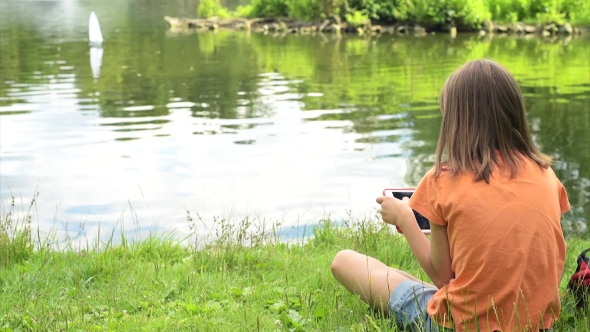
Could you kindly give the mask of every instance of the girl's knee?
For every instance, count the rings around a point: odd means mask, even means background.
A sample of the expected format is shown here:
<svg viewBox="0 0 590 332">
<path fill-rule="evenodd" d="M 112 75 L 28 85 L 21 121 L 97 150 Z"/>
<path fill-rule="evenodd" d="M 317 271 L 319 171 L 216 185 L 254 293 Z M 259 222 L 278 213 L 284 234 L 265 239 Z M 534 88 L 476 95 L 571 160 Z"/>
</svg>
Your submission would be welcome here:
<svg viewBox="0 0 590 332">
<path fill-rule="evenodd" d="M 338 252 L 334 258 L 331 265 L 331 270 L 333 274 L 337 273 L 350 264 L 346 263 L 349 262 L 354 255 L 358 254 L 355 250 L 346 249 Z"/>
</svg>

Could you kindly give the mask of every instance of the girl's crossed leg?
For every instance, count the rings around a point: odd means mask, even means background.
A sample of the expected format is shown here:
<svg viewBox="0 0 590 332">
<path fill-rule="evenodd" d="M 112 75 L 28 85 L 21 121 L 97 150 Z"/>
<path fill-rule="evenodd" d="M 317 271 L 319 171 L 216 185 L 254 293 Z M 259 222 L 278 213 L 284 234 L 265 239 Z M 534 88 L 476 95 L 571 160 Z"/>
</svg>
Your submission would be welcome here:
<svg viewBox="0 0 590 332">
<path fill-rule="evenodd" d="M 388 266 L 374 258 L 357 252 L 352 250 L 341 250 L 335 257 L 331 265 L 331 271 L 335 278 L 346 288 L 352 293 L 360 296 L 361 299 L 372 307 L 388 314 L 388 304 L 391 294 L 402 282 L 410 280 L 420 283 L 427 287 L 436 289 L 435 286 L 424 282 L 417 278 L 403 271 Z"/>
</svg>

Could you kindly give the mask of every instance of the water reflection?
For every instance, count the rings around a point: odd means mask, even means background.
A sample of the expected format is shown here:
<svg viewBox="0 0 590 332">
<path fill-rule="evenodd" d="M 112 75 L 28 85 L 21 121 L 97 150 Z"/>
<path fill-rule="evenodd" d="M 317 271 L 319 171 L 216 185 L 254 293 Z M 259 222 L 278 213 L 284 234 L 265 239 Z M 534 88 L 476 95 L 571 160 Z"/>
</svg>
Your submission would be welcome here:
<svg viewBox="0 0 590 332">
<path fill-rule="evenodd" d="M 96 80 L 100 77 L 100 69 L 102 65 L 103 49 L 101 46 L 91 46 L 90 49 L 90 64 L 93 78 Z"/>
<path fill-rule="evenodd" d="M 95 7 L 105 31 L 105 51 L 99 73 L 92 64 L 101 55 L 84 41 L 89 7 L 79 2 L 80 22 L 72 22 L 73 31 L 64 34 L 51 19 L 42 25 L 57 36 L 47 40 L 47 32 L 27 23 L 21 8 L 10 8 L 17 18 L 0 24 L 3 39 L 0 62 L 1 198 L 5 205 L 13 192 L 26 198 L 39 185 L 39 223 L 50 226 L 58 203 L 57 219 L 73 223 L 88 221 L 86 231 L 92 232 L 91 222 L 101 221 L 110 226 L 123 215 L 136 218 L 142 227 L 156 224 L 163 228 L 186 230 L 186 209 L 205 216 L 247 213 L 294 222 L 308 222 L 329 211 L 341 216 L 348 208 L 359 214 L 371 213 L 375 196 L 385 187 L 415 185 L 431 165 L 439 127 L 438 92 L 448 74 L 467 59 L 489 57 L 502 62 L 515 74 L 525 93 L 531 127 L 537 145 L 557 157 L 556 172 L 567 188 L 577 218 L 590 220 L 590 133 L 590 43 L 585 39 L 564 40 L 496 38 L 429 36 L 423 38 L 382 36 L 369 38 L 324 36 L 270 36 L 236 33 L 169 35 L 161 18 L 166 1 L 144 6 L 131 1 L 114 9 Z"/>
</svg>

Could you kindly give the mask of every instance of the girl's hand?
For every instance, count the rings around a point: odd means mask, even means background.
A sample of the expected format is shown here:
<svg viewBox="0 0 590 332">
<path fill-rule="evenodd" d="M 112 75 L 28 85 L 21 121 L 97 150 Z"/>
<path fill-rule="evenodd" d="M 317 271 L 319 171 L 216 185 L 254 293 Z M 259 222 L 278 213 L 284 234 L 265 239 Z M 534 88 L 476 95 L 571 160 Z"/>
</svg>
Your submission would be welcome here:
<svg viewBox="0 0 590 332">
<path fill-rule="evenodd" d="M 399 200 L 393 197 L 383 196 L 379 196 L 376 200 L 377 203 L 381 205 L 381 213 L 383 221 L 387 223 L 398 227 L 398 228 L 405 228 L 406 223 L 415 219 L 412 209 L 408 205 L 409 198 L 405 197 L 404 196 L 403 200 Z"/>
</svg>

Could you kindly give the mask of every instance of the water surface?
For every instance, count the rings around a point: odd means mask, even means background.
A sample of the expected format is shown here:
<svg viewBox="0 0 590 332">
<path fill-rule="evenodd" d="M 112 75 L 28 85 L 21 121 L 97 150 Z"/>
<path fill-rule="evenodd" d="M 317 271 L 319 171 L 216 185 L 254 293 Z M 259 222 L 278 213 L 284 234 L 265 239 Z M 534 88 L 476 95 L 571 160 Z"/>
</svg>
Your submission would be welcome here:
<svg viewBox="0 0 590 332">
<path fill-rule="evenodd" d="M 12 195 L 27 208 L 35 190 L 39 192 L 34 221 L 46 229 L 54 225 L 75 232 L 82 222 L 88 235 L 96 233 L 99 223 L 110 228 L 122 219 L 128 227 L 188 230 L 186 210 L 204 217 L 199 229 L 214 227 L 212 216 L 257 216 L 290 224 L 312 222 L 328 214 L 342 218 L 349 210 L 358 217 L 374 214 L 375 199 L 385 187 L 414 186 L 432 164 L 440 120 L 437 95 L 447 76 L 466 60 L 487 57 L 501 62 L 515 75 L 525 93 L 530 125 L 537 145 L 557 159 L 554 169 L 568 190 L 576 219 L 590 220 L 590 44 L 588 38 L 522 38 L 434 35 L 421 38 L 385 35 L 379 37 L 270 35 L 225 32 L 197 34 L 168 31 L 163 15 L 195 16 L 196 3 L 160 1 L 125 1 L 86 2 L 78 1 L 1 2 L 0 39 L 0 194 L 4 210 L 10 207 Z M 98 14 L 105 40 L 102 48 L 90 48 L 86 39 L 88 16 L 93 9 Z"/>
</svg>

